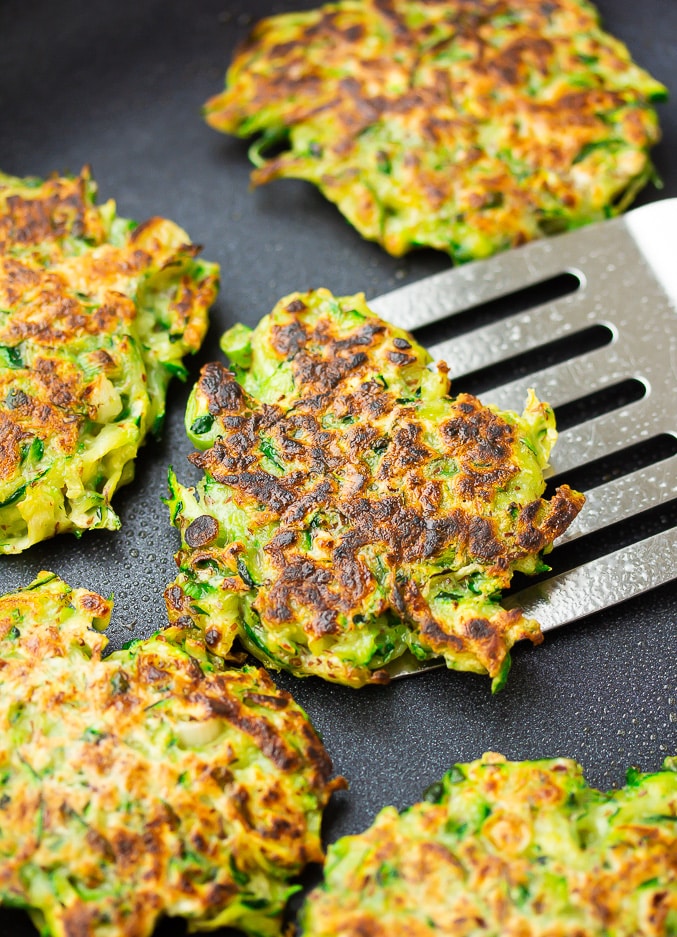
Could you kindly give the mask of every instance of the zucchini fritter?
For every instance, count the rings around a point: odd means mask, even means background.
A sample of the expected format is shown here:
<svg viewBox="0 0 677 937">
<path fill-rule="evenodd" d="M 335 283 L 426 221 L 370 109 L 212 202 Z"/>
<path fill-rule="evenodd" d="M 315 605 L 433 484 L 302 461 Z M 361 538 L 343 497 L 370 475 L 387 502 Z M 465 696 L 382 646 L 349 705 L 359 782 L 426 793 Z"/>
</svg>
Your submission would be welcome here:
<svg viewBox="0 0 677 937">
<path fill-rule="evenodd" d="M 206 120 L 216 129 L 241 136 L 259 135 L 251 150 L 254 186 L 285 176 L 314 182 L 366 239 L 378 241 L 394 256 L 421 245 L 448 251 L 455 261 L 464 261 L 621 212 L 653 174 L 648 152 L 661 135 L 651 102 L 665 99 L 666 88 L 633 63 L 625 46 L 601 30 L 596 9 L 586 0 L 342 0 L 311 11 L 279 15 L 261 21 L 238 51 L 226 77 L 226 90 L 206 103 Z"/>
<path fill-rule="evenodd" d="M 170 472 L 170 511 L 183 540 L 176 560 L 182 573 L 166 592 L 170 620 L 201 626 L 211 651 L 226 658 L 236 637 L 266 665 L 356 686 L 389 679 L 384 666 L 409 651 L 420 659 L 443 656 L 450 668 L 490 674 L 497 690 L 508 675 L 510 647 L 521 638 L 541 641 L 538 623 L 499 606 L 500 591 L 509 585 L 513 572 L 534 573 L 544 568 L 540 556 L 565 529 L 583 504 L 583 496 L 562 485 L 550 501 L 543 500 L 543 470 L 556 435 L 552 410 L 530 394 L 524 414 L 501 412 L 464 393 L 450 398 L 446 364 L 430 370 L 428 353 L 407 333 L 384 322 L 370 311 L 361 294 L 337 299 L 324 289 L 285 297 L 254 331 L 236 325 L 222 340 L 236 374 L 217 363 L 206 365 L 188 403 L 186 422 L 191 440 L 203 451 L 190 458 L 206 475 L 195 490 L 181 486 Z"/>
<path fill-rule="evenodd" d="M 95 205 L 96 188 L 87 170 L 75 178 L 20 179 L 0 174 L 0 553 L 15 553 L 59 532 L 120 527 L 110 500 L 118 487 L 132 479 L 135 456 L 148 431 L 159 432 L 164 417 L 165 391 L 172 375 L 186 376 L 182 356 L 198 350 L 206 330 L 208 309 L 216 295 L 219 267 L 195 259 L 199 249 L 174 222 L 154 217 L 142 225 L 117 217 L 113 201 Z"/>
<path fill-rule="evenodd" d="M 83 589 L 71 589 L 53 574 L 43 573 L 23 591 L 0 597 L 0 903 L 27 909 L 44 937 L 148 937 L 161 915 L 188 917 L 191 931 L 233 926 L 258 937 L 279 934 L 281 913 L 288 896 L 298 889 L 289 882 L 307 863 L 323 859 L 319 832 L 322 809 L 342 779 L 330 780 L 331 762 L 303 711 L 259 669 L 216 672 L 209 663 L 200 633 L 169 630 L 102 659 L 106 638 L 96 630 L 106 626 L 112 603 Z"/>
<path fill-rule="evenodd" d="M 625 788 L 605 793 L 588 787 L 577 763 L 564 758 L 540 761 L 508 762 L 500 755 L 488 754 L 477 762 L 457 765 L 426 793 L 426 800 L 398 814 L 392 806 L 382 810 L 366 833 L 341 839 L 329 848 L 323 884 L 311 894 L 301 913 L 302 937 L 479 937 L 485 935 L 512 937 L 664 937 L 677 933 L 677 758 L 667 759 L 663 770 L 647 775 L 631 769 Z"/>
</svg>

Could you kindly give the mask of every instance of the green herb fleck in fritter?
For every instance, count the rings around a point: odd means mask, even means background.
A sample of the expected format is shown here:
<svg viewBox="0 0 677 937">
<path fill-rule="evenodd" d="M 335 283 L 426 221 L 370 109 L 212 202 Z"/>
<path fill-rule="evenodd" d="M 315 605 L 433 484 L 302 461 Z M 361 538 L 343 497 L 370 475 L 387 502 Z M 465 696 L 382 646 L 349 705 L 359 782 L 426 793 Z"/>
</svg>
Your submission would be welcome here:
<svg viewBox="0 0 677 937">
<path fill-rule="evenodd" d="M 476 762 L 456 765 L 428 793 L 424 801 L 399 814 L 392 806 L 384 809 L 365 833 L 343 838 L 329 848 L 324 883 L 311 894 L 301 914 L 302 937 L 584 937 L 669 937 L 677 932 L 677 758 L 667 759 L 663 770 L 646 775 L 631 769 L 625 788 L 606 793 L 588 787 L 579 765 L 567 759 L 511 762 L 491 753 Z"/>
<path fill-rule="evenodd" d="M 323 807 L 342 779 L 330 780 L 331 761 L 303 711 L 258 668 L 215 672 L 208 660 L 201 634 L 171 629 L 102 658 L 107 641 L 99 631 L 107 625 L 112 603 L 84 589 L 71 589 L 53 574 L 43 572 L 27 589 L 0 597 L 0 904 L 27 909 L 42 937 L 149 937 L 163 915 L 187 917 L 191 932 L 233 926 L 257 937 L 277 937 L 286 898 L 298 889 L 291 882 L 308 862 L 321 861 L 320 824 Z"/>
<path fill-rule="evenodd" d="M 481 257 L 534 238 L 614 215 L 626 207 L 653 174 L 648 150 L 661 136 L 652 102 L 665 99 L 666 89 L 632 61 L 626 46 L 601 30 L 597 12 L 587 0 L 344 0 L 310 11 L 278 15 L 261 21 L 238 51 L 226 77 L 226 90 L 206 102 L 206 120 L 216 129 L 243 137 L 258 136 L 250 151 L 255 186 L 286 176 L 314 182 L 366 239 L 378 241 L 394 256 L 415 247 L 427 246 L 449 252 L 456 262 Z"/>
<path fill-rule="evenodd" d="M 20 179 L 0 174 L 0 553 L 16 553 L 58 532 L 120 527 L 110 501 L 119 486 L 131 481 L 136 453 L 148 432 L 158 433 L 163 423 L 166 387 L 174 374 L 184 378 L 183 355 L 198 350 L 207 327 L 207 311 L 217 292 L 218 266 L 196 260 L 198 249 L 174 222 L 154 217 L 142 225 L 117 217 L 113 201 L 95 205 L 96 188 L 86 169 L 78 178 Z"/>
<path fill-rule="evenodd" d="M 507 678 L 511 646 L 519 639 L 541 640 L 539 625 L 516 609 L 505 611 L 498 602 L 514 571 L 530 574 L 545 569 L 541 556 L 579 511 L 584 498 L 564 485 L 545 501 L 543 473 L 555 435 L 553 411 L 530 394 L 524 414 L 502 412 L 466 394 L 450 397 L 446 364 L 431 370 L 429 354 L 407 333 L 384 322 L 370 311 L 361 295 L 337 299 L 324 289 L 285 297 L 253 332 L 237 325 L 222 340 L 236 373 L 217 363 L 206 365 L 188 403 L 186 423 L 191 440 L 202 450 L 190 458 L 206 474 L 195 490 L 183 487 L 170 472 L 171 521 L 181 530 L 180 575 L 165 593 L 171 621 L 200 626 L 213 653 L 227 658 L 236 637 L 265 664 L 356 686 L 389 679 L 384 667 L 408 651 L 421 660 L 441 656 L 451 668 L 489 674 L 497 690 Z"/>
</svg>

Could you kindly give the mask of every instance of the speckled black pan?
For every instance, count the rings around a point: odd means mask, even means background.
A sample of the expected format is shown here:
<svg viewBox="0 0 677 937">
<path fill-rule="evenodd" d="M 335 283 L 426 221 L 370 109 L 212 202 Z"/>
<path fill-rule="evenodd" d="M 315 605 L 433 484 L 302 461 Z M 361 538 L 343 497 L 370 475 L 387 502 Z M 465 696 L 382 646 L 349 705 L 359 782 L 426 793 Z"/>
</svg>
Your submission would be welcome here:
<svg viewBox="0 0 677 937">
<path fill-rule="evenodd" d="M 141 219 L 157 214 L 172 218 L 204 246 L 204 257 L 222 264 L 222 289 L 204 351 L 191 365 L 194 379 L 202 362 L 219 356 L 217 336 L 237 319 L 253 324 L 286 293 L 324 285 L 340 296 L 363 289 L 370 297 L 449 266 L 448 257 L 423 251 L 398 261 L 360 238 L 309 185 L 286 181 L 251 194 L 245 144 L 214 133 L 201 120 L 200 105 L 222 87 L 223 75 L 235 45 L 259 16 L 313 5 L 307 0 L 198 0 L 191 4 L 168 0 L 65 0 L 61 2 L 6 0 L 0 7 L 0 167 L 20 176 L 78 169 L 91 162 L 103 198 L 116 197 L 120 214 Z M 646 770 L 658 768 L 666 754 L 677 754 L 677 588 L 674 584 L 548 636 L 542 647 L 517 649 L 507 690 L 493 698 L 484 679 L 442 670 L 362 691 L 286 676 L 277 678 L 303 705 L 323 735 L 337 772 L 351 779 L 351 791 L 335 796 L 326 827 L 327 839 L 363 829 L 383 804 L 408 805 L 455 760 L 471 760 L 492 749 L 514 759 L 567 755 L 583 763 L 590 783 L 603 788 L 620 783 L 628 763 Z M 50 541 L 17 557 L 0 557 L 0 588 L 5 591 L 26 583 L 42 568 L 52 569 L 69 582 L 115 596 L 113 644 L 154 631 L 165 619 L 162 590 L 175 574 L 172 555 L 179 543 L 160 500 L 166 492 L 166 468 L 172 462 L 185 480 L 192 476 L 182 419 L 187 390 L 175 385 L 169 393 L 166 434 L 160 444 L 149 443 L 138 459 L 136 480 L 116 497 L 124 529 Z M 664 136 L 654 155 L 665 189 L 647 188 L 639 203 L 677 194 L 677 59 L 677 5 L 671 0 L 599 0 L 605 26 L 627 43 L 635 59 L 673 90 L 673 101 L 659 108 Z M 0 937 L 27 937 L 36 933 L 22 914 L 0 910 Z M 157 932 L 164 937 L 184 935 L 184 925 L 168 921 Z M 659 526 L 676 517 L 673 504 L 649 520 Z M 610 531 L 609 544 L 616 545 L 623 531 Z"/>
</svg>

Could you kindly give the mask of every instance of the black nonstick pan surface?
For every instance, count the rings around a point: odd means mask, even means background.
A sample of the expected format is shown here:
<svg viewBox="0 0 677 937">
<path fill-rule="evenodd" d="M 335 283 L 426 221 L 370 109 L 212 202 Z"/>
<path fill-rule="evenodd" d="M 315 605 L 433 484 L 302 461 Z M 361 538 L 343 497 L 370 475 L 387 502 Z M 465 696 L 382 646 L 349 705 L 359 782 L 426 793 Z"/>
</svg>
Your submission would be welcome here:
<svg viewBox="0 0 677 937">
<path fill-rule="evenodd" d="M 425 251 L 397 260 L 360 238 L 322 197 L 306 184 L 287 180 L 251 193 L 245 143 L 221 136 L 204 125 L 199 112 L 205 99 L 219 90 L 234 47 L 260 16 L 312 6 L 308 0 L 62 0 L 4 0 L 0 6 L 0 169 L 16 175 L 44 175 L 92 165 L 101 199 L 116 198 L 120 215 L 142 220 L 158 213 L 179 222 L 222 268 L 222 288 L 204 349 L 190 364 L 192 382 L 201 363 L 219 356 L 218 336 L 237 319 L 253 325 L 284 293 L 324 285 L 339 294 L 361 291 L 371 297 L 449 266 L 446 256 Z M 284 675 L 275 678 L 306 708 L 350 790 L 336 795 L 325 819 L 326 841 L 364 829 L 384 804 L 409 805 L 455 761 L 475 759 L 489 749 L 517 759 L 564 755 L 580 760 L 592 785 L 607 787 L 622 784 L 627 766 L 657 769 L 666 755 L 677 754 L 677 585 L 672 584 L 549 635 L 541 647 L 516 647 L 507 689 L 492 698 L 488 679 L 441 670 L 359 691 Z M 72 584 L 115 595 L 116 606 L 109 634 L 114 646 L 153 632 L 166 621 L 162 592 L 175 573 L 172 556 L 179 543 L 160 498 L 166 493 L 167 465 L 172 464 L 182 480 L 197 480 L 182 426 L 188 385 L 171 387 L 164 438 L 147 444 L 139 457 L 135 481 L 118 493 L 115 504 L 124 524 L 121 532 L 57 538 L 16 557 L 0 557 L 0 592 L 26 585 L 40 569 L 51 569 Z M 677 4 L 673 0 L 599 0 L 605 27 L 628 44 L 635 59 L 671 88 L 673 101 L 659 107 L 664 137 L 654 156 L 664 187 L 645 189 L 638 204 L 677 193 Z M 36 933 L 22 913 L 0 910 L 0 937 L 25 937 Z M 640 524 L 650 532 L 677 520 L 673 504 Z M 185 934 L 183 922 L 165 921 L 157 931 L 165 937 Z M 608 547 L 636 534 L 636 529 L 608 532 Z"/>
</svg>

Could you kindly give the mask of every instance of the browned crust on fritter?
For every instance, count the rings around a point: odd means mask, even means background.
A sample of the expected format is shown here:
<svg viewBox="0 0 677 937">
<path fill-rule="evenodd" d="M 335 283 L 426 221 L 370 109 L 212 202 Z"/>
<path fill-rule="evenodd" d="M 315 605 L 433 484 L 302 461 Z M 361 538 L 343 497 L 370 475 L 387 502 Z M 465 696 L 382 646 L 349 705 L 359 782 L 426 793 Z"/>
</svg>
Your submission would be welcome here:
<svg viewBox="0 0 677 937">
<path fill-rule="evenodd" d="M 516 443 L 514 427 L 471 395 L 462 394 L 449 403 L 441 432 L 443 451 L 433 450 L 425 442 L 415 403 L 400 402 L 372 377 L 376 352 L 403 370 L 416 359 L 408 354 L 404 338 L 393 341 L 379 320 L 365 323 L 346 339 L 332 338 L 326 320 L 310 333 L 299 320 L 294 321 L 272 329 L 272 344 L 281 358 L 290 356 L 298 399 L 287 413 L 281 405 L 259 404 L 240 387 L 230 371 L 218 362 L 204 366 L 198 388 L 211 414 L 218 417 L 224 431 L 209 450 L 190 456 L 194 464 L 231 490 L 230 497 L 261 523 L 276 522 L 280 528 L 264 548 L 276 573 L 271 581 L 260 584 L 253 606 L 268 627 L 301 620 L 307 633 L 317 639 L 351 628 L 352 617 L 376 586 L 368 558 L 378 554 L 387 570 L 386 598 L 372 598 L 371 615 L 389 612 L 418 626 L 422 643 L 432 651 L 475 649 L 492 676 L 505 655 L 505 635 L 518 629 L 521 613 L 498 611 L 494 621 L 476 617 L 464 623 L 461 633 L 446 633 L 437 622 L 422 591 L 405 571 L 407 565 L 435 559 L 452 545 L 465 564 L 478 562 L 508 584 L 511 564 L 538 551 L 564 531 L 581 506 L 584 498 L 563 485 L 550 502 L 538 498 L 524 508 L 507 534 L 493 516 L 480 517 L 482 507 L 519 472 L 513 449 Z M 304 552 L 298 536 L 316 511 L 335 518 L 344 531 L 325 541 L 327 555 L 319 560 Z M 457 506 L 444 504 L 443 487 L 427 471 L 440 456 L 455 460 L 459 470 L 454 480 Z M 277 476 L 267 468 L 260 437 L 268 437 L 285 472 Z M 321 419 L 326 412 L 355 419 L 338 429 L 325 429 Z M 373 474 L 362 457 L 370 449 L 381 456 Z M 389 418 L 388 431 L 372 424 L 379 418 Z M 529 636 L 535 642 L 542 638 L 533 629 Z M 305 307 L 286 308 L 293 315 Z M 229 568 L 238 573 L 234 557 Z"/>
<path fill-rule="evenodd" d="M 21 247 L 29 247 L 60 239 L 69 234 L 90 239 L 95 243 L 101 243 L 105 235 L 99 212 L 90 205 L 87 196 L 87 189 L 91 174 L 87 166 L 80 175 L 72 178 L 56 177 L 42 184 L 39 197 L 26 197 L 19 195 L 11 195 L 3 199 L 3 207 L 0 213 L 0 251 Z"/>
<path fill-rule="evenodd" d="M 53 178 L 25 194 L 0 197 L 0 307 L 12 310 L 0 330 L 0 344 L 13 349 L 26 348 L 29 356 L 20 372 L 4 368 L 0 374 L 0 482 L 18 473 L 21 461 L 21 441 L 32 436 L 56 442 L 64 455 L 75 454 L 84 421 L 97 415 L 91 399 L 95 384 L 68 357 L 81 338 L 114 336 L 110 354 L 103 348 L 90 352 L 86 365 L 100 374 L 112 374 L 120 365 L 120 356 L 132 351 L 128 332 L 138 314 L 133 299 L 114 288 L 117 280 L 141 275 L 155 264 L 154 253 L 162 249 L 156 230 L 164 223 L 156 217 L 138 226 L 121 248 L 106 243 L 100 211 L 91 204 L 89 171 L 85 169 L 77 178 Z M 181 280 L 170 308 L 173 330 L 191 350 L 198 349 L 204 328 L 196 319 L 194 310 L 210 306 L 215 290 L 214 276 L 195 281 L 187 276 Z M 92 250 L 69 259 L 62 246 L 66 237 L 87 238 Z M 186 243 L 180 250 L 182 257 L 195 257 L 200 247 Z M 80 293 L 68 277 L 86 285 L 87 293 Z M 42 260 L 29 250 L 38 247 L 46 254 Z M 16 390 L 17 372 L 21 378 L 22 390 Z M 48 259 L 53 255 L 61 266 L 55 266 Z"/>
</svg>

